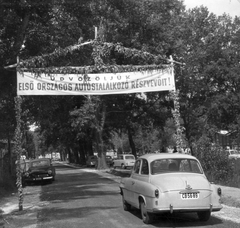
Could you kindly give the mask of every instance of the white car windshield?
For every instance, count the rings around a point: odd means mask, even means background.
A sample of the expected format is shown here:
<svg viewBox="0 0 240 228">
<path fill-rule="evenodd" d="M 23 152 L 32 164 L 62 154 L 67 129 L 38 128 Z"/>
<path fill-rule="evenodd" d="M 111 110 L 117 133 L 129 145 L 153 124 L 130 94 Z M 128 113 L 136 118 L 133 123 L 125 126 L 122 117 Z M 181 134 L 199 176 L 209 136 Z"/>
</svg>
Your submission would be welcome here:
<svg viewBox="0 0 240 228">
<path fill-rule="evenodd" d="M 159 159 L 151 162 L 151 172 L 153 175 L 156 174 L 174 172 L 183 172 L 199 173 L 203 173 L 202 169 L 198 161 L 193 159 L 179 159 L 175 158 L 177 159 Z"/>
<path fill-rule="evenodd" d="M 135 160 L 135 157 L 130 155 L 129 156 L 125 156 L 125 159 L 130 159 L 128 160 L 132 159 L 130 160 Z"/>
<path fill-rule="evenodd" d="M 236 154 L 240 154 L 240 151 L 235 150 L 231 150 L 230 149 L 229 154 L 233 154 L 231 155 Z"/>
</svg>

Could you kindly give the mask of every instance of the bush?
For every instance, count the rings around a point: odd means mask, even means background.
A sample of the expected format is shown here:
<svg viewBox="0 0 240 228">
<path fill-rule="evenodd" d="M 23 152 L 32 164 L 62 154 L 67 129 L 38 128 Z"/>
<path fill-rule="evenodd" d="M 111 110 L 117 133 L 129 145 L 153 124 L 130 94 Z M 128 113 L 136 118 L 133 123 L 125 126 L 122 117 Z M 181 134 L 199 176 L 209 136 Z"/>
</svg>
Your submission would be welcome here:
<svg viewBox="0 0 240 228">
<path fill-rule="evenodd" d="M 12 164 L 12 169 L 10 169 L 10 165 L 9 158 L 10 157 L 6 156 L 2 159 L 0 159 L 0 193 L 1 193 L 0 195 L 2 195 L 8 192 L 16 191 L 16 174 L 15 169 L 16 171 L 15 163 Z M 12 174 L 11 171 L 11 170 L 13 170 Z"/>
<path fill-rule="evenodd" d="M 232 186 L 236 187 L 236 183 L 234 183 L 234 165 L 233 161 L 228 159 L 228 155 L 227 154 L 221 147 L 213 145 L 212 144 L 209 138 L 205 137 L 203 137 L 195 144 L 194 149 L 194 155 L 198 158 L 201 163 L 205 173 L 208 179 L 212 182 L 223 185 Z"/>
</svg>

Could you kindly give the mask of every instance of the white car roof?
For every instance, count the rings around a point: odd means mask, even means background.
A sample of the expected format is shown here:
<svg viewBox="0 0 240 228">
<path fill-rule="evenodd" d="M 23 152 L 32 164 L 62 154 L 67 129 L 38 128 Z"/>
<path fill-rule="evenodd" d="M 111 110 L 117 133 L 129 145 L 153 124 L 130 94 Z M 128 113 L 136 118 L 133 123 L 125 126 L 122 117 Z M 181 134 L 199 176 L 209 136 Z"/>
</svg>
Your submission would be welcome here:
<svg viewBox="0 0 240 228">
<path fill-rule="evenodd" d="M 37 161 L 50 160 L 51 162 L 51 158 L 36 158 L 38 159 L 29 160 L 32 162 Z"/>
<path fill-rule="evenodd" d="M 140 158 L 144 158 L 148 160 L 150 162 L 157 159 L 169 159 L 178 158 L 193 159 L 197 160 L 196 157 L 195 157 L 191 155 L 179 153 L 154 153 L 150 154 L 146 154 L 139 157 Z"/>
<path fill-rule="evenodd" d="M 122 156 L 122 155 L 127 156 L 132 155 L 130 156 L 135 156 L 132 154 L 118 154 Z"/>
</svg>

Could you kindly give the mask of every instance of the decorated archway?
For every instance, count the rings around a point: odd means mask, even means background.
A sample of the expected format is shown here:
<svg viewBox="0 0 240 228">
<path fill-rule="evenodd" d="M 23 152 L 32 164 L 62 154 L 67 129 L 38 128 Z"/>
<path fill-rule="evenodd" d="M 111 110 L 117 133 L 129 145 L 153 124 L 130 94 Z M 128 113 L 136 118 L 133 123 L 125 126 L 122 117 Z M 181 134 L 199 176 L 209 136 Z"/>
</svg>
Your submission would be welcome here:
<svg viewBox="0 0 240 228">
<path fill-rule="evenodd" d="M 159 55 L 154 55 L 150 53 L 125 47 L 119 43 L 115 44 L 100 41 L 98 38 L 87 42 L 68 47 L 64 49 L 59 49 L 52 53 L 47 55 L 39 56 L 23 61 L 19 61 L 16 65 L 7 67 L 16 67 L 17 71 L 17 96 L 15 100 L 16 106 L 16 113 L 17 125 L 15 133 L 16 151 L 18 161 L 17 170 L 17 184 L 19 195 L 19 210 L 23 210 L 23 193 L 20 166 L 20 160 L 22 152 L 21 145 L 21 96 L 50 95 L 85 95 L 89 96 L 94 95 L 137 93 L 170 91 L 170 97 L 174 102 L 174 108 L 172 112 L 176 126 L 177 146 L 179 152 L 182 145 L 182 129 L 180 125 L 180 117 L 179 110 L 178 93 L 175 88 L 174 69 L 174 63 L 178 63 L 170 59 L 166 59 Z M 53 61 L 60 56 L 64 56 L 77 50 L 79 51 L 86 45 L 92 46 L 92 56 L 94 61 L 94 65 L 82 66 L 74 66 L 54 67 L 50 66 Z M 135 58 L 139 62 L 143 62 L 143 64 L 120 65 L 116 64 L 107 63 L 103 60 L 110 57 L 113 52 L 119 53 L 126 58 Z M 99 133 L 101 139 L 101 129 L 99 127 Z"/>
</svg>

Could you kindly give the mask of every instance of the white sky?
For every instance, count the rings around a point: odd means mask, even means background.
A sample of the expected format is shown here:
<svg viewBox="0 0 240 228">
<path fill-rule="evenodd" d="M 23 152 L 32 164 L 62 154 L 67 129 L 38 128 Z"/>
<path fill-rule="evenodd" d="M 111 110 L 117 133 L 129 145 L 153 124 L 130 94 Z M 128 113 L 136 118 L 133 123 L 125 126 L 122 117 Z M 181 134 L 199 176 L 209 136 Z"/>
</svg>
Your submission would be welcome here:
<svg viewBox="0 0 240 228">
<path fill-rule="evenodd" d="M 198 7 L 202 5 L 208 8 L 209 12 L 211 12 L 217 15 L 218 16 L 222 15 L 224 13 L 228 14 L 232 17 L 238 16 L 239 18 L 240 16 L 240 0 L 184 0 L 184 4 L 186 7 L 186 9 L 190 9 L 198 6 Z"/>
</svg>

